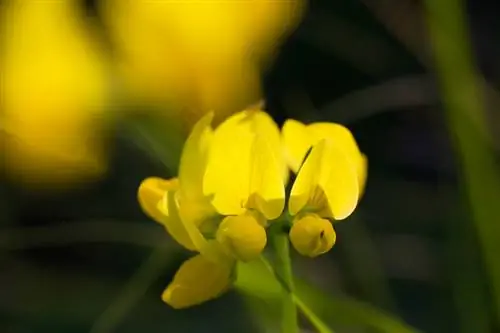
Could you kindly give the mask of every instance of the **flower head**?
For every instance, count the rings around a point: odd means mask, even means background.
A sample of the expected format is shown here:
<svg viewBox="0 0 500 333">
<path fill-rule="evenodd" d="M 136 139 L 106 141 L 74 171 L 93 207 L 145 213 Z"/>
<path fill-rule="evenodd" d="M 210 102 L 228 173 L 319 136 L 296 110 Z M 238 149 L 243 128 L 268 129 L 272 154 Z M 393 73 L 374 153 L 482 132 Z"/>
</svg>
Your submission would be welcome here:
<svg viewBox="0 0 500 333">
<path fill-rule="evenodd" d="M 357 205 L 360 191 L 360 175 L 366 173 L 357 163 L 362 157 L 347 129 L 330 132 L 319 139 L 308 139 L 312 148 L 307 147 L 303 141 L 290 140 L 289 124 L 284 129 L 281 137 L 277 126 L 270 116 L 256 108 L 233 114 L 214 130 L 211 126 L 212 114 L 207 115 L 197 122 L 184 145 L 179 170 L 179 177 L 171 180 L 149 178 L 143 181 L 139 189 L 139 202 L 146 213 L 164 226 L 170 235 L 180 244 L 198 254 L 184 263 L 161 297 L 165 302 L 176 308 L 188 307 L 219 296 L 229 288 L 235 276 L 234 269 L 237 262 L 253 260 L 260 255 L 267 243 L 266 227 L 281 216 L 285 205 L 285 185 L 288 179 L 288 169 L 281 142 L 299 158 L 303 159 L 290 193 L 288 208 L 289 214 L 294 217 L 289 238 L 298 252 L 306 256 L 314 257 L 331 250 L 337 236 L 329 219 L 341 220 L 349 216 Z M 300 145 L 299 150 L 294 144 Z"/>
<path fill-rule="evenodd" d="M 184 146 L 179 169 L 179 179 L 163 180 L 159 178 L 149 178 L 143 181 L 139 189 L 138 197 L 143 210 L 151 217 L 163 225 L 171 236 L 183 247 L 200 253 L 183 264 L 161 297 L 165 302 L 176 308 L 191 306 L 219 296 L 231 285 L 236 260 L 248 261 L 256 258 L 264 248 L 267 240 L 265 228 L 269 220 L 274 219 L 281 215 L 285 201 L 283 171 L 276 160 L 277 148 L 273 150 L 268 142 L 279 138 L 276 125 L 262 120 L 263 112 L 239 113 L 228 119 L 213 131 L 210 125 L 212 118 L 211 114 L 204 117 L 195 125 Z"/>
</svg>

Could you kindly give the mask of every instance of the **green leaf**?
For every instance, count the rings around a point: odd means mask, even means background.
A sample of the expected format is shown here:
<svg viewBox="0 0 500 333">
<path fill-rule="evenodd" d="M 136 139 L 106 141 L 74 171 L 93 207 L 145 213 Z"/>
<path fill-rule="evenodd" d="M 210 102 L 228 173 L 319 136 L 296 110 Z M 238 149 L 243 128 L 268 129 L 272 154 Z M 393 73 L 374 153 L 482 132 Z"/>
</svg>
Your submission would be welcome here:
<svg viewBox="0 0 500 333">
<path fill-rule="evenodd" d="M 329 325 L 336 327 L 368 328 L 385 333 L 414 333 L 419 332 L 398 318 L 376 308 L 368 304 L 345 297 L 336 297 L 327 294 L 323 291 L 310 285 L 306 282 L 295 278 L 295 292 L 293 296 L 296 303 L 306 317 L 312 321 L 321 319 Z M 249 303 L 255 310 L 256 298 L 261 300 L 259 314 L 266 312 L 268 317 L 276 314 L 276 308 L 280 303 L 280 297 L 282 296 L 281 285 L 270 270 L 266 266 L 265 262 L 255 261 L 250 263 L 240 264 L 238 268 L 238 275 L 235 285 L 240 292 L 250 298 Z M 319 328 L 316 322 L 315 327 Z"/>
<path fill-rule="evenodd" d="M 444 105 L 451 137 L 455 146 L 461 174 L 460 183 L 463 192 L 466 196 L 485 265 L 494 312 L 494 321 L 500 326 L 500 262 L 497 257 L 500 250 L 500 225 L 497 221 L 500 214 L 498 199 L 500 195 L 500 175 L 493 145 L 493 138 L 490 131 L 491 120 L 487 117 L 484 101 L 485 94 L 488 90 L 488 85 L 477 69 L 472 49 L 465 2 L 456 0 L 436 1 L 424 0 L 427 25 Z M 459 320 L 461 332 L 468 332 L 472 329 L 477 332 L 487 332 L 492 330 L 486 317 L 487 311 L 482 310 L 486 302 L 480 293 L 469 291 L 472 289 L 481 290 L 480 285 L 470 286 L 471 282 L 455 284 L 455 292 L 460 314 Z M 460 257 L 461 268 L 466 265 Z"/>
</svg>

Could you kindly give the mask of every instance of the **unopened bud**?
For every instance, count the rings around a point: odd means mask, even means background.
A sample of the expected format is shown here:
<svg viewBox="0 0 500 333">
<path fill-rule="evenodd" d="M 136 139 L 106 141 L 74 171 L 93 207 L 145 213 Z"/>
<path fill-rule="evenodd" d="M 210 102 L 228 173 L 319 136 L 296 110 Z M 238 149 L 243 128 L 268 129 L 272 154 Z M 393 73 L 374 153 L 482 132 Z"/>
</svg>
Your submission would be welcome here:
<svg viewBox="0 0 500 333">
<path fill-rule="evenodd" d="M 315 257 L 328 251 L 333 247 L 336 239 L 336 235 L 331 222 L 314 214 L 308 214 L 295 220 L 289 234 L 291 242 L 295 249 L 302 255 L 310 257 Z"/>
<path fill-rule="evenodd" d="M 254 216 L 250 215 L 241 215 L 237 216 L 228 216 L 223 220 L 218 229 L 216 236 L 217 241 L 221 243 L 233 256 L 242 261 L 249 261 L 258 257 L 264 248 L 267 241 L 266 232 L 263 226 L 258 222 Z"/>
</svg>

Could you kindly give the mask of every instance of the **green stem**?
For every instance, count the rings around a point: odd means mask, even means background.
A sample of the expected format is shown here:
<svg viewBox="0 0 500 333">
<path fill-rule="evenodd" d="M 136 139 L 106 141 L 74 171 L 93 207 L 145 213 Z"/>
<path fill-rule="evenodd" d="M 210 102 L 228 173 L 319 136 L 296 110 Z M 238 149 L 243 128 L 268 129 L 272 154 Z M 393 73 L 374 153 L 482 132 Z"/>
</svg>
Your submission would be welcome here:
<svg viewBox="0 0 500 333">
<path fill-rule="evenodd" d="M 282 232 L 278 232 L 273 235 L 273 241 L 276 252 L 276 261 L 274 267 L 276 274 L 283 280 L 282 282 L 287 285 L 283 290 L 282 317 L 281 326 L 281 333 L 298 333 L 299 331 L 296 305 L 293 298 L 294 283 L 290 256 L 288 235 Z"/>
<path fill-rule="evenodd" d="M 302 313 L 309 321 L 318 333 L 334 333 L 334 331 L 328 327 L 329 326 L 320 319 L 316 314 L 297 294 L 293 292 L 288 289 L 287 285 L 285 285 L 283 279 L 278 275 L 276 271 L 271 264 L 267 261 L 265 257 L 261 257 L 261 262 L 270 273 L 272 273 L 277 280 L 283 290 L 290 294 L 293 301 L 298 308 Z"/>
<path fill-rule="evenodd" d="M 319 333 L 334 333 L 314 312 L 314 311 L 309 308 L 306 303 L 303 302 L 297 295 L 293 294 L 292 293 L 292 297 L 294 301 L 297 306 L 308 319 L 318 332 Z"/>
</svg>

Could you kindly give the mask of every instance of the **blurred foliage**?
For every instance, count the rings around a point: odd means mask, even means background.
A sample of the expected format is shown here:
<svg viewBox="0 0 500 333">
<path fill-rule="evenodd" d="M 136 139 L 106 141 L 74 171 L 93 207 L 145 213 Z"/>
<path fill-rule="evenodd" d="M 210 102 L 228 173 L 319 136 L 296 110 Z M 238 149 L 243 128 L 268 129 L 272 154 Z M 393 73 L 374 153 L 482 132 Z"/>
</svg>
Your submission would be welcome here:
<svg viewBox="0 0 500 333">
<path fill-rule="evenodd" d="M 467 44 L 456 50 L 450 44 L 464 37 L 443 10 L 435 19 L 434 29 L 441 32 L 431 48 L 424 6 L 420 1 L 405 0 L 311 1 L 302 21 L 277 54 L 272 67 L 264 66 L 263 93 L 267 110 L 280 122 L 289 117 L 304 121 L 332 120 L 349 125 L 370 162 L 367 191 L 355 215 L 337 226 L 338 243 L 331 253 L 312 262 L 293 257 L 294 273 L 298 278 L 297 295 L 337 332 L 497 332 L 499 328 L 496 248 L 500 242 L 496 226 L 497 185 L 495 180 L 500 120 L 497 115 L 500 63 L 498 7 L 489 1 L 468 1 L 465 7 L 474 57 L 462 56 Z M 262 265 L 243 267 L 237 290 L 217 300 L 189 310 L 174 311 L 160 301 L 160 294 L 181 262 L 189 256 L 138 210 L 136 188 L 146 176 L 168 177 L 176 173 L 181 143 L 197 109 L 193 106 L 132 104 L 123 92 L 115 103 L 128 112 L 117 116 L 116 110 L 111 110 L 103 125 L 114 124 L 113 130 L 104 131 L 109 163 L 101 177 L 62 192 L 34 191 L 19 185 L 19 175 L 2 174 L 0 193 L 0 332 L 15 332 L 112 332 L 276 332 L 278 286 Z M 85 146 L 79 113 L 64 113 L 74 126 L 61 126 L 55 121 L 62 110 L 47 105 L 53 116 L 43 119 L 47 134 L 59 133 L 67 139 L 52 141 L 68 151 Z M 104 50 L 114 47 L 100 6 L 86 0 L 86 22 Z M 8 57 L 19 71 L 10 74 L 0 65 L 1 78 L 18 73 L 56 78 L 47 66 L 41 74 L 30 69 L 35 57 L 22 58 L 14 55 Z M 9 159 L 32 171 L 44 168 L 50 176 L 58 177 L 65 166 L 54 171 L 38 156 L 23 159 L 17 156 Z M 73 59 L 59 64 L 47 54 L 48 63 L 87 74 L 83 53 L 72 52 Z M 49 100 L 47 90 L 38 90 L 39 101 L 22 98 L 26 91 L 12 87 L 20 97 L 15 100 L 20 110 Z M 223 76 L 204 71 L 200 81 L 230 82 L 231 66 L 221 63 L 217 68 Z M 70 18 L 62 14 L 52 29 L 62 35 L 56 42 L 61 49 L 71 48 L 64 26 Z M 85 84 L 84 76 L 63 76 L 57 89 L 71 92 L 69 83 Z M 49 147 L 30 128 L 30 123 L 13 122 L 41 146 Z M 442 101 L 435 75 L 448 73 L 446 96 Z M 6 112 L 3 98 L 0 102 L 3 137 L 6 116 L 17 120 L 18 111 Z M 6 61 L 4 43 L 18 43 L 23 40 L 7 39 L 1 33 L 0 64 Z M 447 70 L 436 72 L 435 50 L 445 57 L 437 65 L 448 65 Z M 158 82 L 133 80 L 129 83 L 144 84 L 144 93 L 159 91 L 148 87 Z M 467 73 L 470 60 L 478 64 L 477 80 Z M 446 120 L 463 114 L 457 132 Z M 449 0 L 435 6 L 454 6 L 462 2 Z M 178 55 L 178 71 L 189 61 Z M 252 20 L 246 28 L 250 34 L 259 21 Z M 37 55 L 43 48 L 35 43 L 30 52 Z M 9 0 L 0 1 L 2 16 Z M 187 119 L 180 123 L 177 115 L 186 115 Z M 481 124 L 480 112 L 484 112 L 485 124 Z M 235 99 L 236 104 L 254 102 Z M 5 31 L 5 20 L 0 21 L 1 30 Z M 71 162 L 81 160 L 70 154 Z M 39 27 L 32 22 L 32 32 Z"/>
</svg>

